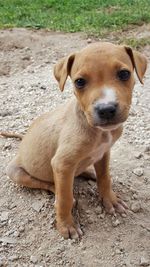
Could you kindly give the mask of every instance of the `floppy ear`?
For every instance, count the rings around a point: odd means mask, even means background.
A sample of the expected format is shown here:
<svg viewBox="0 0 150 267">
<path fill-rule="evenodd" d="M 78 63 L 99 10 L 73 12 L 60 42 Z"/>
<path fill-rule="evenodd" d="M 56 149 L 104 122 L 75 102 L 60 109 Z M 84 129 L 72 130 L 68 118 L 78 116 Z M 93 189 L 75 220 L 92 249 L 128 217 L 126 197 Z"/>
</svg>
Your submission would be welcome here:
<svg viewBox="0 0 150 267">
<path fill-rule="evenodd" d="M 126 46 L 125 45 L 125 49 L 130 58 L 137 75 L 138 78 L 141 83 L 143 84 L 143 79 L 145 72 L 147 68 L 147 62 L 146 57 L 139 52 L 132 50 L 130 47 Z"/>
<path fill-rule="evenodd" d="M 67 57 L 65 57 L 60 60 L 56 64 L 54 68 L 54 75 L 59 84 L 60 90 L 63 91 L 65 83 L 67 79 L 68 75 L 70 75 L 71 69 L 75 56 L 75 54 L 72 54 Z"/>
</svg>

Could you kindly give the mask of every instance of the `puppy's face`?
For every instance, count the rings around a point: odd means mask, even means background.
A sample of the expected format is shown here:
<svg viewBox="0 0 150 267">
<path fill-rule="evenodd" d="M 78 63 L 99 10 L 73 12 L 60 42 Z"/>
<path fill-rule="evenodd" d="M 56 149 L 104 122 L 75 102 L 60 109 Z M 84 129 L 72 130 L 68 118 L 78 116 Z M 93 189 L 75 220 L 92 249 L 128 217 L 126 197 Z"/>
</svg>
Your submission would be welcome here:
<svg viewBox="0 0 150 267">
<path fill-rule="evenodd" d="M 56 78 L 59 82 L 62 91 L 68 74 L 71 78 L 74 86 L 74 92 L 89 124 L 93 127 L 99 127 L 105 130 L 116 128 L 127 119 L 129 112 L 134 84 L 134 68 L 141 83 L 146 69 L 146 58 L 137 52 L 133 52 L 131 48 L 122 46 L 115 45 L 108 43 L 94 43 L 79 52 L 71 55 L 67 58 L 62 59 L 56 66 L 54 72 Z"/>
</svg>

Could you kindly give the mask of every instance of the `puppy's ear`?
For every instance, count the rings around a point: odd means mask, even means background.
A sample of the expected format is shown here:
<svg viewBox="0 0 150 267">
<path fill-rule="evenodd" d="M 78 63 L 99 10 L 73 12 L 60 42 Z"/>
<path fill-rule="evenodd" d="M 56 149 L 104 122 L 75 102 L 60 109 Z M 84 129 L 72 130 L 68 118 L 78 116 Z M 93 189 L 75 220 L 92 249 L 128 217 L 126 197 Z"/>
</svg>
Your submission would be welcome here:
<svg viewBox="0 0 150 267">
<path fill-rule="evenodd" d="M 63 91 L 65 83 L 67 79 L 68 75 L 70 75 L 71 69 L 74 61 L 75 55 L 76 54 L 72 54 L 67 57 L 65 57 L 60 60 L 56 64 L 54 68 L 54 75 L 59 84 L 60 90 Z"/>
<path fill-rule="evenodd" d="M 145 56 L 138 52 L 133 50 L 130 47 L 126 46 L 125 45 L 125 49 L 130 58 L 137 75 L 138 78 L 141 83 L 143 84 L 143 78 L 147 68 L 147 61 Z"/>
</svg>

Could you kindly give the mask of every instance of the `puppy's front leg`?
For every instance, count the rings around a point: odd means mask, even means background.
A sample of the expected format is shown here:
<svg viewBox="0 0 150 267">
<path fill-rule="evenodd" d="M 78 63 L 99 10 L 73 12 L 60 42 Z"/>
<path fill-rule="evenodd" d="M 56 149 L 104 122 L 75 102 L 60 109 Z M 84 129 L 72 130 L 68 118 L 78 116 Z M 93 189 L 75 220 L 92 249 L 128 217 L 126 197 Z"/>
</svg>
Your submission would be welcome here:
<svg viewBox="0 0 150 267">
<path fill-rule="evenodd" d="M 59 159 L 55 157 L 51 162 L 53 170 L 54 176 L 55 185 L 56 199 L 55 203 L 56 213 L 57 228 L 61 235 L 65 238 L 71 238 L 75 239 L 79 237 L 82 233 L 82 232 L 79 227 L 76 226 L 72 215 L 73 199 L 73 190 L 74 174 L 75 172 L 72 166 L 69 165 Z"/>
<path fill-rule="evenodd" d="M 104 154 L 103 158 L 99 161 L 94 164 L 96 165 L 94 165 L 97 177 L 97 182 L 98 190 L 102 199 L 103 204 L 106 209 L 107 212 L 111 214 L 114 214 L 115 212 L 116 211 L 120 213 L 125 213 L 127 208 L 127 206 L 115 193 L 112 188 L 111 178 L 110 175 L 109 170 L 109 166 L 110 152 L 108 152 Z"/>
</svg>

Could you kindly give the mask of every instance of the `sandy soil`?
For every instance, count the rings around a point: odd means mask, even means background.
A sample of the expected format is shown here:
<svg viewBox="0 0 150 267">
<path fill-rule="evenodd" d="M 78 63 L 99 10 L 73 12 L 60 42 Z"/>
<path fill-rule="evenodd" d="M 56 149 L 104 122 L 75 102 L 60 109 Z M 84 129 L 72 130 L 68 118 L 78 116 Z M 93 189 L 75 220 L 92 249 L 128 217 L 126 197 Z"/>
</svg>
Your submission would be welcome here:
<svg viewBox="0 0 150 267">
<path fill-rule="evenodd" d="M 150 68 L 148 68 L 144 85 L 136 84 L 133 97 L 133 103 L 129 118 L 125 126 L 124 134 L 112 149 L 111 171 L 114 182 L 114 190 L 119 193 L 129 206 L 127 217 L 118 216 L 114 217 L 106 214 L 98 199 L 95 182 L 79 179 L 75 183 L 75 195 L 80 202 L 76 212 L 84 233 L 81 241 L 64 240 L 59 235 L 54 226 L 55 215 L 54 210 L 54 196 L 46 191 L 26 189 L 13 184 L 6 175 L 6 167 L 17 151 L 19 140 L 0 138 L 0 226 L 0 266 L 21 267 L 29 266 L 44 267 L 67 266 L 84 267 L 119 267 L 150 266 L 150 171 L 149 167 L 150 153 L 150 119 L 149 115 L 150 83 Z M 64 93 L 60 93 L 58 86 L 53 76 L 53 64 L 61 57 L 84 46 L 90 41 L 83 34 L 71 34 L 53 33 L 46 31 L 33 31 L 24 29 L 0 30 L 0 130 L 6 130 L 24 133 L 34 118 L 58 105 L 67 102 L 72 93 L 68 82 Z M 147 30 L 139 28 L 134 35 L 146 34 Z M 148 45 L 143 51 L 149 60 L 150 49 Z"/>
</svg>

